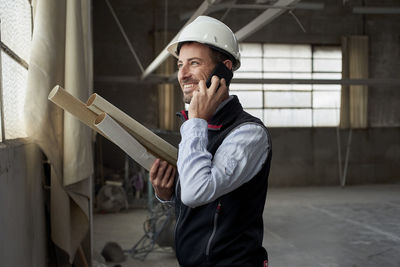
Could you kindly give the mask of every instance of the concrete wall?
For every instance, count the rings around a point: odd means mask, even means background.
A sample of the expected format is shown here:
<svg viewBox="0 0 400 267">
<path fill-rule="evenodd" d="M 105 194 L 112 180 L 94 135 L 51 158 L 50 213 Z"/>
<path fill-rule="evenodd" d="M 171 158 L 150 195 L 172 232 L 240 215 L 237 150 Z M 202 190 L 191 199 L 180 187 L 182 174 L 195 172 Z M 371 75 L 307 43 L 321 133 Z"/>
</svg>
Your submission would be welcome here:
<svg viewBox="0 0 400 267">
<path fill-rule="evenodd" d="M 340 45 L 341 36 L 354 35 L 369 35 L 369 72 L 371 78 L 399 78 L 400 68 L 400 15 L 367 15 L 353 14 L 352 7 L 365 5 L 370 6 L 400 6 L 399 0 L 360 0 L 348 1 L 326 0 L 309 0 L 306 2 L 325 3 L 325 10 L 295 10 L 294 12 L 306 30 L 305 34 L 289 13 L 284 14 L 248 38 L 245 42 L 302 43 Z M 158 96 L 155 86 L 143 83 L 103 82 L 100 77 L 111 75 L 121 75 L 140 76 L 140 70 L 123 39 L 104 1 L 94 1 L 94 52 L 95 90 L 150 128 L 157 128 L 157 106 Z M 400 89 L 398 85 L 369 86 L 368 101 L 368 119 L 369 129 L 354 131 L 347 182 L 353 184 L 362 183 L 400 181 L 400 168 L 395 168 L 395 162 L 399 160 L 400 106 Z M 338 175 L 336 129 L 332 128 L 275 128 L 270 130 L 273 138 L 274 152 L 270 184 L 284 186 L 297 185 L 338 184 Z M 154 51 L 154 33 L 164 29 L 164 1 L 144 1 L 114 0 L 112 4 L 144 66 L 148 65 L 157 54 Z M 179 18 L 182 13 L 196 10 L 203 0 L 187 1 L 169 0 L 167 29 L 171 33 L 176 33 L 186 21 Z M 235 31 L 239 29 L 262 11 L 236 10 L 232 9 L 224 22 Z M 105 141 L 103 147 L 103 163 L 110 168 L 119 169 L 123 167 L 124 154 L 112 144 Z M 346 132 L 342 132 L 342 152 L 344 157 Z M 223 12 L 209 14 L 217 19 L 222 16 Z"/>
<path fill-rule="evenodd" d="M 270 128 L 273 141 L 273 157 L 271 166 L 270 181 L 270 186 L 293 186 L 316 185 L 340 185 L 339 166 L 339 151 L 341 154 L 341 164 L 343 173 L 349 135 L 349 130 L 339 130 L 332 128 L 295 128 L 291 129 L 283 128 Z M 366 130 L 353 130 L 350 146 L 346 179 L 346 185 L 374 183 L 400 182 L 400 169 L 398 165 L 400 161 L 400 128 L 371 128 Z M 339 149 L 338 142 L 341 144 Z"/>
<path fill-rule="evenodd" d="M 42 179 L 43 175 L 41 154 L 39 148 L 35 145 L 31 143 L 26 143 L 20 140 L 15 140 L 4 143 L 0 143 L 0 238 L 0 266 L 46 266 L 46 235 Z"/>
<path fill-rule="evenodd" d="M 371 36 L 370 41 L 370 78 L 400 78 L 400 15 L 385 16 L 383 15 L 371 15 L 366 17 L 366 33 Z M 369 89 L 368 101 L 369 117 L 369 125 L 373 127 L 387 127 L 400 126 L 400 85 L 393 86 L 389 85 L 383 86 L 371 86 Z M 399 7 L 400 1 L 395 1 Z"/>
</svg>

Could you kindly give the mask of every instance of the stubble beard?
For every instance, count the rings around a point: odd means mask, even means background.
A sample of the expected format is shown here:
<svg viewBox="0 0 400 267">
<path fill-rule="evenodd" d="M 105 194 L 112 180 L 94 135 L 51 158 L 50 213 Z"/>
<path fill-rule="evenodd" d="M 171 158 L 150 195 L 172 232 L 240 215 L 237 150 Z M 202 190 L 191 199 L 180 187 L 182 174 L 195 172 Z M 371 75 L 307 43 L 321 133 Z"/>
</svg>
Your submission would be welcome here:
<svg viewBox="0 0 400 267">
<path fill-rule="evenodd" d="M 184 103 L 186 104 L 190 104 L 192 97 L 193 96 L 185 95 L 184 94 L 183 99 Z"/>
</svg>

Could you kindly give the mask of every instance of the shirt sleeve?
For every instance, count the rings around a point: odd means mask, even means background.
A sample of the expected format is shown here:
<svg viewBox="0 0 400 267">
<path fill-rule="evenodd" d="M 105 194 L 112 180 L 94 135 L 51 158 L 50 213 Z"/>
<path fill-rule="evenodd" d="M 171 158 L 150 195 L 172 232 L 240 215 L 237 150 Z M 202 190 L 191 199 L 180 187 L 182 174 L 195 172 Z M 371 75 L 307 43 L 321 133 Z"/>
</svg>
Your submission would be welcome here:
<svg viewBox="0 0 400 267">
<path fill-rule="evenodd" d="M 208 128 L 207 121 L 200 119 L 194 118 L 185 122 L 181 128 L 181 133 L 182 139 L 179 145 L 179 153 L 177 166 L 180 178 L 181 190 L 181 199 L 184 204 L 190 207 L 195 207 L 206 204 L 213 201 L 219 197 L 232 191 L 247 182 L 259 172 L 268 155 L 270 148 L 268 145 L 268 135 L 263 127 L 255 123 L 247 123 L 239 126 L 229 133 L 220 146 L 213 157 L 207 150 L 208 138 L 207 132 Z"/>
</svg>

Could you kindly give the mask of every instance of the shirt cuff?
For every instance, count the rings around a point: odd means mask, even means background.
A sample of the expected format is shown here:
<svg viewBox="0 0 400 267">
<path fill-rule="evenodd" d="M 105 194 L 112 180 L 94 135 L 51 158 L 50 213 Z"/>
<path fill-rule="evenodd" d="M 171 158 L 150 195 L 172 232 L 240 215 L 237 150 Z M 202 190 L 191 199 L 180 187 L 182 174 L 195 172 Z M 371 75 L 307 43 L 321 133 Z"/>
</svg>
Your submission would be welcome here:
<svg viewBox="0 0 400 267">
<path fill-rule="evenodd" d="M 155 195 L 156 198 L 160 203 L 170 205 L 172 206 L 173 204 L 174 206 L 175 200 L 173 195 L 170 200 L 163 200 L 158 197 L 156 193 Z"/>
</svg>

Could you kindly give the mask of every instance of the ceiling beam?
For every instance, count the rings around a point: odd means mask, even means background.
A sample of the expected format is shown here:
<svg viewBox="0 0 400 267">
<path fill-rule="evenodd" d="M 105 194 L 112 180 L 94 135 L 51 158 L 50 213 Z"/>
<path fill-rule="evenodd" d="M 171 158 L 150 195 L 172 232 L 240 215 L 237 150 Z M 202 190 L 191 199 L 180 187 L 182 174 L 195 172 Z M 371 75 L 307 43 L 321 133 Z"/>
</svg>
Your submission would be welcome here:
<svg viewBox="0 0 400 267">
<path fill-rule="evenodd" d="M 167 50 L 168 44 L 161 52 L 150 64 L 144 71 L 142 75 L 142 79 L 146 78 L 146 77 L 156 69 L 168 58 L 169 54 Z M 193 14 L 190 18 L 185 24 L 182 28 L 182 29 L 188 24 L 194 20 L 194 19 L 203 14 L 213 5 L 218 2 L 220 1 L 217 0 L 205 0 L 200 6 Z M 176 41 L 179 35 L 179 31 L 178 34 L 172 39 L 170 43 Z"/>
<path fill-rule="evenodd" d="M 286 9 L 282 8 L 277 9 L 273 8 L 265 11 L 237 32 L 235 34 L 239 42 L 243 40 L 285 12 L 286 12 Z M 156 69 L 168 58 L 169 54 L 167 50 L 168 44 L 161 52 L 150 64 L 145 70 L 140 78 L 145 79 L 151 73 Z M 208 9 L 220 1 L 214 0 L 205 0 L 202 4 L 196 11 L 182 28 L 191 22 L 200 15 L 206 13 Z M 301 0 L 278 0 L 273 6 L 285 7 L 296 4 Z M 179 37 L 179 32 L 172 40 L 170 43 L 175 41 Z"/>
<path fill-rule="evenodd" d="M 353 7 L 353 13 L 358 14 L 400 14 L 400 7 L 375 7 L 369 6 L 371 7 Z"/>
<path fill-rule="evenodd" d="M 270 8 L 265 11 L 253 20 L 248 24 L 238 31 L 235 34 L 239 42 L 245 39 L 252 34 L 257 31 L 270 22 L 285 12 L 286 12 L 286 9 L 278 9 Z M 300 1 L 301 0 L 279 0 L 273 5 L 276 6 L 281 6 L 283 7 L 293 5 Z"/>
<path fill-rule="evenodd" d="M 255 10 L 260 9 L 264 10 L 268 8 L 271 8 L 292 10 L 296 9 L 297 10 L 322 10 L 326 7 L 324 3 L 317 3 L 301 2 L 291 6 L 279 6 L 268 4 L 235 4 L 235 1 L 224 1 L 223 3 L 214 5 L 213 7 L 208 10 L 207 14 L 208 14 L 230 8 L 231 9 L 250 9 Z M 179 16 L 181 20 L 185 20 L 189 18 L 193 13 L 193 11 L 189 11 L 184 13 Z"/>
<path fill-rule="evenodd" d="M 379 85 L 392 86 L 396 86 L 400 85 L 400 79 L 385 78 L 351 79 L 255 79 L 233 78 L 231 83 L 248 84 L 330 84 L 353 85 L 363 85 L 374 86 Z M 146 80 L 142 80 L 139 76 L 94 76 L 94 82 L 115 83 L 142 84 L 159 84 L 166 83 L 177 84 L 178 82 L 176 78 L 172 79 L 171 80 L 169 76 L 151 75 L 150 79 Z"/>
</svg>

